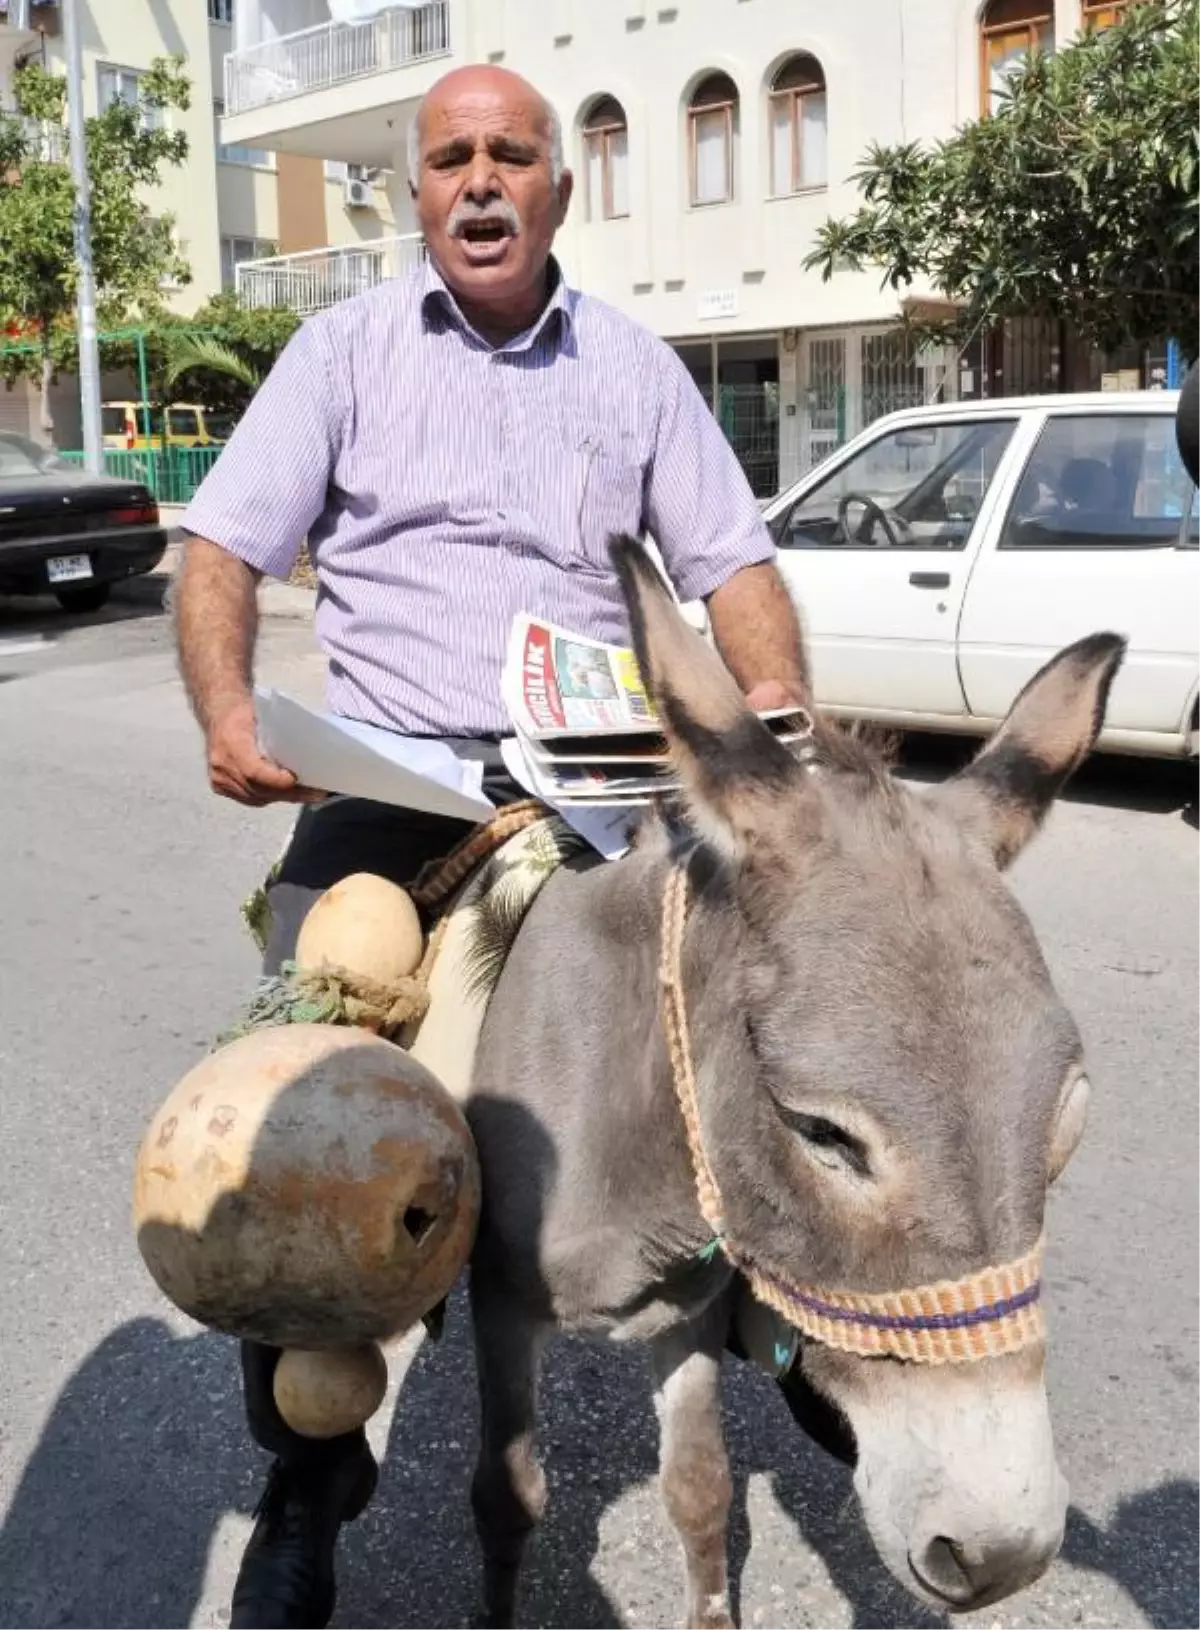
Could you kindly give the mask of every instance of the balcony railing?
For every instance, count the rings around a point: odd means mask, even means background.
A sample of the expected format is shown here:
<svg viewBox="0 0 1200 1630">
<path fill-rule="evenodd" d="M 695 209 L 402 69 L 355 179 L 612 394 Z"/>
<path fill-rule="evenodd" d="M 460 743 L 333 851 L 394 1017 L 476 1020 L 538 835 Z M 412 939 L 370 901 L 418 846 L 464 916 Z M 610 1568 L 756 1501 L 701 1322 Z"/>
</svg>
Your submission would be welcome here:
<svg viewBox="0 0 1200 1630">
<path fill-rule="evenodd" d="M 242 263 L 236 268 L 237 294 L 242 304 L 249 307 L 288 306 L 301 315 L 308 315 L 390 279 L 400 277 L 421 263 L 425 253 L 423 238 L 417 233 L 379 239 L 371 243 L 321 249 Z"/>
<path fill-rule="evenodd" d="M 449 0 L 433 0 L 417 9 L 396 8 L 359 23 L 332 22 L 265 42 L 225 56 L 225 114 L 236 115 L 285 99 L 387 71 L 450 52 Z"/>
</svg>

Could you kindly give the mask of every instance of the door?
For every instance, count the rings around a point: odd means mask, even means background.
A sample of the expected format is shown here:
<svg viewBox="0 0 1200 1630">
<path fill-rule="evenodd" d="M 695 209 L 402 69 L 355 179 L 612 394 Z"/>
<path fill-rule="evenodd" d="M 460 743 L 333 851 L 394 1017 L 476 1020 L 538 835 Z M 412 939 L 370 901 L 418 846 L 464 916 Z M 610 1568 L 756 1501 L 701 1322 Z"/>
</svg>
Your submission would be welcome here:
<svg viewBox="0 0 1200 1630">
<path fill-rule="evenodd" d="M 813 469 L 849 439 L 847 423 L 846 338 L 843 334 L 806 336 L 804 343 L 804 376 L 806 383 L 802 398 L 801 469 L 805 471 Z"/>
<path fill-rule="evenodd" d="M 803 488 L 790 509 L 777 512 L 772 522 L 781 568 L 803 616 L 812 656 L 816 697 L 821 705 L 885 714 L 899 712 L 960 716 L 966 711 L 956 657 L 956 629 L 971 561 L 990 512 L 989 495 L 1018 421 L 1016 415 L 956 418 L 949 408 L 944 419 L 925 417 L 884 430 L 830 473 Z"/>
<path fill-rule="evenodd" d="M 1130 647 L 1108 703 L 1107 726 L 1114 730 L 1173 732 L 1178 730 L 1196 683 L 1198 568 L 1195 492 L 1178 455 L 1172 413 L 1114 409 L 1046 415 L 995 538 L 977 557 L 960 627 L 960 668 L 970 712 L 988 718 L 1002 718 L 1021 686 L 1060 648 L 1092 632 L 1110 630 L 1127 635 Z"/>
</svg>

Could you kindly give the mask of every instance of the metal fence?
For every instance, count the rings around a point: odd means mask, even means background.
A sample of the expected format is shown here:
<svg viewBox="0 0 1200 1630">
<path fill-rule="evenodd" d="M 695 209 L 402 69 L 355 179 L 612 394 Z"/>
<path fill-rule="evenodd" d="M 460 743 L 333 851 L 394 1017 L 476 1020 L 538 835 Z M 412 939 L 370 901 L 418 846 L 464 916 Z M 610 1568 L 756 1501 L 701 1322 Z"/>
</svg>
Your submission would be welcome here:
<svg viewBox="0 0 1200 1630">
<path fill-rule="evenodd" d="M 107 475 L 146 486 L 159 503 L 178 505 L 189 501 L 223 449 L 223 444 L 206 446 L 135 449 L 103 449 L 104 468 Z M 59 452 L 59 457 L 73 464 L 82 465 L 85 455 L 81 450 Z"/>
<path fill-rule="evenodd" d="M 419 233 L 385 237 L 370 243 L 325 248 L 244 262 L 236 267 L 236 288 L 240 303 L 250 308 L 288 306 L 303 317 L 364 291 L 381 282 L 404 275 L 425 257 L 424 241 Z"/>
<path fill-rule="evenodd" d="M 225 112 L 229 117 L 294 96 L 380 73 L 450 52 L 449 0 L 434 0 L 418 9 L 396 8 L 358 23 L 331 22 L 263 42 L 225 56 Z"/>
</svg>

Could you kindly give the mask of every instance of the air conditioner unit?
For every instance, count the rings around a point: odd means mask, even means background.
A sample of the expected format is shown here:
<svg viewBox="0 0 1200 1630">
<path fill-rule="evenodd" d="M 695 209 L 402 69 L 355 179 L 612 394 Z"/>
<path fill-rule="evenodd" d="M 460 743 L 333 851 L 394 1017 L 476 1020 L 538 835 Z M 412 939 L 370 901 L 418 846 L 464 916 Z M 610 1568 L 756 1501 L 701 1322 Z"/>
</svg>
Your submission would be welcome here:
<svg viewBox="0 0 1200 1630">
<path fill-rule="evenodd" d="M 363 208 L 370 207 L 372 203 L 372 188 L 367 181 L 357 178 L 349 178 L 344 181 L 343 186 L 344 201 L 347 208 Z"/>
</svg>

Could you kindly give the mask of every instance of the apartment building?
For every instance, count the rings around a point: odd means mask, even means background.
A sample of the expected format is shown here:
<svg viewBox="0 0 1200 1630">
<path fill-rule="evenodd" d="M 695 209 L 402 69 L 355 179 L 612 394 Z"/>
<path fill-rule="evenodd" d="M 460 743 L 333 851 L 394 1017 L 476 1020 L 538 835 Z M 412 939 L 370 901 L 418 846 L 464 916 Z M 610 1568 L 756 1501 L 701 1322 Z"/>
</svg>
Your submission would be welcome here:
<svg viewBox="0 0 1200 1630">
<path fill-rule="evenodd" d="M 223 288 L 234 288 L 239 263 L 326 245 L 348 246 L 393 231 L 386 194 L 372 187 L 348 186 L 345 163 L 326 164 L 251 142 L 223 141 L 218 127 L 224 114 L 223 63 L 233 48 L 234 0 L 82 0 L 84 112 L 92 115 L 115 99 L 136 100 L 139 77 L 156 57 L 182 53 L 192 88 L 190 108 L 165 114 L 188 134 L 190 156 L 181 168 L 166 171 L 148 200 L 155 213 L 170 214 L 192 273 L 191 283 L 165 292 L 171 307 L 187 315 Z M 0 107 L 12 105 L 12 75 L 23 63 L 40 62 L 52 71 L 65 72 L 61 10 L 56 0 L 0 0 Z M 39 419 L 32 391 L 0 392 L 0 425 L 28 431 Z M 78 408 L 72 388 L 64 386 L 54 407 L 62 445 L 71 445 L 78 433 Z"/>
<path fill-rule="evenodd" d="M 848 178 L 870 143 L 943 138 L 990 106 L 1004 78 L 1034 45 L 1049 50 L 1119 14 L 1120 0 L 848 0 L 826 7 L 809 0 L 361 0 L 236 0 L 233 49 L 226 61 L 223 138 L 305 158 L 342 160 L 377 178 L 395 228 L 368 250 L 330 245 L 326 254 L 278 258 L 243 268 L 238 286 L 251 304 L 286 300 L 305 312 L 409 267 L 421 254 L 404 171 L 407 131 L 421 95 L 448 67 L 469 62 L 499 62 L 525 74 L 547 94 L 560 116 L 578 190 L 558 248 L 569 278 L 639 319 L 676 346 L 731 437 L 757 491 L 772 491 L 885 410 L 934 397 L 1056 388 L 1086 367 L 1061 334 L 1017 323 L 964 356 L 912 349 L 897 328 L 901 303 L 874 275 L 842 272 L 826 282 L 802 266 L 820 222 L 853 209 L 859 199 Z"/>
</svg>

